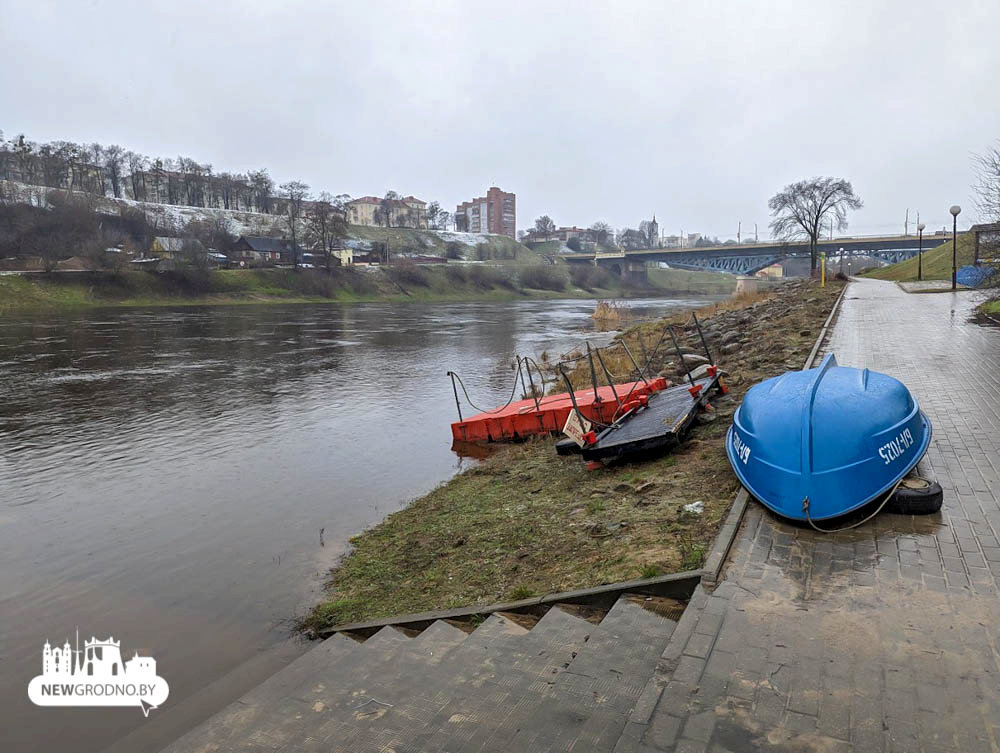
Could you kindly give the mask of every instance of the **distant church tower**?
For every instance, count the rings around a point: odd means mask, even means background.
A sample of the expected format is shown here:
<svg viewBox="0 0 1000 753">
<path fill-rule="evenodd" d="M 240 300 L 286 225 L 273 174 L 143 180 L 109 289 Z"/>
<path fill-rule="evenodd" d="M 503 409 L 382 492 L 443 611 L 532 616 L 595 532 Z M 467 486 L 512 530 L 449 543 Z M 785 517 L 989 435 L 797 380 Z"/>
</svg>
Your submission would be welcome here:
<svg viewBox="0 0 1000 753">
<path fill-rule="evenodd" d="M 653 248 L 660 248 L 661 244 L 658 224 L 654 212 L 649 231 L 651 237 Z"/>
</svg>

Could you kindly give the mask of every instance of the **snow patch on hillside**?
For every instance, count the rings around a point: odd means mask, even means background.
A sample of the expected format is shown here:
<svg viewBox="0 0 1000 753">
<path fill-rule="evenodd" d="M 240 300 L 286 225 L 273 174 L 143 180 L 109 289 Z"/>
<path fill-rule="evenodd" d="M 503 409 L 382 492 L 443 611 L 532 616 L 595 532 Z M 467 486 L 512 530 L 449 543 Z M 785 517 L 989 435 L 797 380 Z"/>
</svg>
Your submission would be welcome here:
<svg viewBox="0 0 1000 753">
<path fill-rule="evenodd" d="M 489 243 L 490 236 L 487 234 L 462 232 L 456 231 L 438 230 L 434 231 L 444 242 L 458 242 L 468 246 L 474 246 L 481 243 Z"/>
<path fill-rule="evenodd" d="M 106 214 L 119 215 L 124 208 L 141 210 L 163 235 L 180 233 L 191 220 L 214 222 L 221 219 L 228 221 L 230 232 L 236 235 L 273 235 L 286 233 L 287 225 L 283 215 L 265 214 L 213 208 L 172 205 L 139 201 L 125 198 L 101 197 L 90 194 L 79 194 L 93 200 L 97 211 Z M 47 209 L 50 205 L 48 195 L 56 189 L 10 181 L 0 181 L 0 200 L 12 200 Z M 436 236 L 445 243 L 456 242 L 471 248 L 481 244 L 490 244 L 490 234 L 437 230 L 421 231 L 419 239 L 422 245 L 429 249 L 435 245 L 429 236 Z M 367 250 L 371 248 L 371 241 L 354 239 L 354 248 Z"/>
<path fill-rule="evenodd" d="M 229 222 L 231 232 L 236 235 L 267 235 L 281 229 L 283 216 L 211 208 L 174 205 L 137 201 L 125 198 L 102 197 L 91 194 L 78 194 L 83 197 L 94 201 L 96 210 L 104 214 L 119 215 L 124 208 L 139 209 L 145 213 L 149 221 L 165 233 L 180 232 L 190 220 L 211 221 L 223 219 Z M 57 189 L 8 181 L 0 181 L 0 196 L 44 208 L 50 207 L 48 195 Z"/>
</svg>

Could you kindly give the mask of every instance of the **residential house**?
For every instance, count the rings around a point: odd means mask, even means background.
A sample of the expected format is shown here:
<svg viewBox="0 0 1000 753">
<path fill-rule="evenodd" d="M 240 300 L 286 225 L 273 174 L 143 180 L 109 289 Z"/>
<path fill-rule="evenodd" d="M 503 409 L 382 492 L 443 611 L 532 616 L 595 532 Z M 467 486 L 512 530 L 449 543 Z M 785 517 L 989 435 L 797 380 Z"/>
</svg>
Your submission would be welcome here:
<svg viewBox="0 0 1000 753">
<path fill-rule="evenodd" d="M 334 248 L 332 251 L 333 256 L 338 260 L 341 266 L 349 266 L 354 264 L 354 250 L 351 248 L 346 246 L 342 248 Z"/>
<path fill-rule="evenodd" d="M 592 240 L 591 233 L 589 229 L 572 226 L 568 227 L 560 227 L 555 230 L 554 237 L 561 241 L 566 242 L 575 237 L 583 241 L 588 241 Z"/>
<path fill-rule="evenodd" d="M 178 258 L 181 254 L 182 249 L 185 243 L 186 239 L 174 237 L 158 236 L 153 239 L 151 246 L 151 250 L 154 255 L 163 258 Z M 193 241 L 200 247 L 202 245 L 197 241 Z"/>
<path fill-rule="evenodd" d="M 234 252 L 231 256 L 231 261 L 240 266 L 263 266 L 279 264 L 290 264 L 294 262 L 291 241 L 287 239 L 256 236 L 241 236 L 234 246 Z M 302 252 L 301 247 L 296 246 L 300 256 Z"/>
<path fill-rule="evenodd" d="M 373 196 L 365 196 L 353 200 L 347 203 L 347 216 L 349 224 L 368 226 L 386 225 L 383 213 L 387 209 L 389 213 L 388 226 L 424 229 L 428 227 L 426 212 L 427 202 L 410 195 L 400 199 L 385 199 Z"/>
</svg>

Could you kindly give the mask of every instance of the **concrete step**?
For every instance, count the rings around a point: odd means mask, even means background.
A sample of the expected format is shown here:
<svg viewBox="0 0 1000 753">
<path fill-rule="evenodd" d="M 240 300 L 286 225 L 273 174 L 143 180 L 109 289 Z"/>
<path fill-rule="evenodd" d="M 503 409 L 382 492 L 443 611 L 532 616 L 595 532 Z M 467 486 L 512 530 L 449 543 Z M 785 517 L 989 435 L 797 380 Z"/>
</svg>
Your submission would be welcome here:
<svg viewBox="0 0 1000 753">
<path fill-rule="evenodd" d="M 599 679 L 626 681 L 631 677 L 647 677 L 669 640 L 677 623 L 645 608 L 641 603 L 626 595 L 620 598 L 606 616 L 571 665 L 572 672 L 579 675 L 589 675 Z M 642 679 L 640 686 L 645 684 L 646 680 Z"/>
<path fill-rule="evenodd" d="M 518 654 L 511 666 L 522 668 L 530 667 L 534 674 L 549 679 L 561 672 L 572 662 L 577 653 L 584 645 L 597 626 L 579 617 L 570 614 L 557 605 L 548 611 L 524 639 L 516 647 Z"/>
<path fill-rule="evenodd" d="M 206 750 L 239 751 L 256 746 L 263 751 L 281 745 L 285 739 L 298 736 L 298 730 L 278 722 L 283 713 L 278 708 L 301 707 L 301 702 L 287 703 L 292 692 L 318 675 L 328 676 L 360 653 L 361 645 L 343 635 L 336 634 L 327 639 L 276 673 L 238 700 L 193 729 L 164 749 L 162 753 L 193 753 Z"/>
<path fill-rule="evenodd" d="M 471 698 L 477 704 L 484 704 L 493 685 L 484 681 L 482 676 L 494 675 L 494 662 L 509 642 L 515 643 L 526 638 L 529 632 L 512 621 L 492 614 L 470 635 L 446 623 L 431 626 L 425 633 L 406 644 L 399 644 L 391 634 L 384 636 L 398 649 L 389 661 L 381 661 L 374 667 L 357 667 L 348 678 L 339 678 L 340 682 L 352 688 L 350 695 L 341 695 L 342 702 L 331 705 L 330 713 L 323 726 L 326 743 L 332 751 L 349 751 L 353 753 L 389 750 L 401 751 L 427 749 L 421 735 L 433 736 L 437 729 L 448 729 L 468 720 L 459 712 L 448 708 L 456 698 Z M 446 643 L 451 644 L 438 661 L 429 661 L 428 650 Z M 482 714 L 465 706 L 463 710 L 478 719 Z M 413 747 L 417 740 L 425 747 Z"/>
<path fill-rule="evenodd" d="M 492 658 L 508 640 L 518 638 L 528 634 L 528 630 L 503 616 L 492 614 L 471 633 L 467 635 L 466 639 L 449 653 L 449 663 L 470 664 L 475 664 Z"/>
<path fill-rule="evenodd" d="M 490 734 L 489 749 L 528 751 L 612 751 L 619 738 L 677 623 L 641 606 L 642 598 L 621 597 L 598 625 L 590 625 L 583 643 L 576 647 L 568 664 L 549 678 L 545 692 L 540 699 L 512 714 Z M 552 626 L 552 636 L 579 627 L 557 613 L 543 623 Z"/>
<path fill-rule="evenodd" d="M 413 639 L 412 651 L 416 654 L 426 656 L 429 665 L 438 664 L 454 648 L 465 641 L 469 635 L 461 629 L 439 619 Z"/>
<path fill-rule="evenodd" d="M 643 607 L 642 598 L 625 596 L 620 597 L 559 679 L 555 690 L 560 697 L 574 700 L 579 704 L 596 703 L 626 713 L 632 709 L 655 670 L 657 662 L 677 623 Z"/>
<path fill-rule="evenodd" d="M 673 628 L 672 622 L 623 597 L 595 626 L 595 615 L 553 607 L 530 630 L 501 615 L 493 614 L 469 634 L 440 620 L 413 638 L 387 626 L 361 644 L 338 634 L 321 644 L 171 747 L 169 753 L 191 753 L 203 750 L 236 751 L 299 750 L 416 752 L 482 750 L 508 751 L 611 750 L 625 724 L 639 689 L 645 684 Z"/>
<path fill-rule="evenodd" d="M 391 626 L 387 626 L 382 628 L 376 633 L 364 641 L 363 645 L 370 651 L 382 651 L 394 649 L 404 643 L 411 641 L 411 637 Z"/>
<path fill-rule="evenodd" d="M 420 730 L 400 729 L 387 745 L 394 750 L 445 751 L 488 750 L 506 751 L 528 749 L 510 745 L 529 729 L 527 725 L 551 700 L 551 691 L 556 678 L 571 661 L 595 626 L 558 608 L 553 608 L 528 632 L 510 627 L 511 623 L 487 622 L 452 652 L 426 679 L 425 685 L 432 685 L 439 690 L 432 698 L 435 703 L 447 700 Z M 553 729 L 553 722 L 549 719 L 547 729 Z"/>
</svg>

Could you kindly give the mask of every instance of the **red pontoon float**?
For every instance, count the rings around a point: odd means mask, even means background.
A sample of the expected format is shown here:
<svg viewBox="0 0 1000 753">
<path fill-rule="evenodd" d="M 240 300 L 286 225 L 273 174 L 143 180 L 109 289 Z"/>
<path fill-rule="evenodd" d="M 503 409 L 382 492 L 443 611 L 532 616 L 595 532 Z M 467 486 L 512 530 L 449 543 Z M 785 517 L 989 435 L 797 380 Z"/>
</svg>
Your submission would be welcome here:
<svg viewBox="0 0 1000 753">
<path fill-rule="evenodd" d="M 585 419 L 600 424 L 611 424 L 624 413 L 646 402 L 651 394 L 665 389 L 668 385 L 667 379 L 661 378 L 623 383 L 578 391 L 572 397 L 569 392 L 512 402 L 493 411 L 487 411 L 451 424 L 453 439 L 460 442 L 497 441 L 521 438 L 531 435 L 562 431 L 574 406 Z"/>
</svg>

